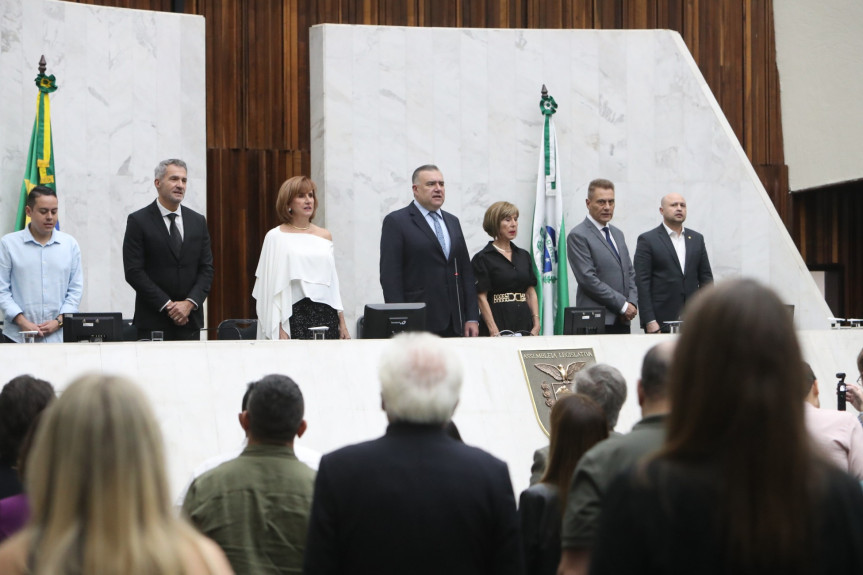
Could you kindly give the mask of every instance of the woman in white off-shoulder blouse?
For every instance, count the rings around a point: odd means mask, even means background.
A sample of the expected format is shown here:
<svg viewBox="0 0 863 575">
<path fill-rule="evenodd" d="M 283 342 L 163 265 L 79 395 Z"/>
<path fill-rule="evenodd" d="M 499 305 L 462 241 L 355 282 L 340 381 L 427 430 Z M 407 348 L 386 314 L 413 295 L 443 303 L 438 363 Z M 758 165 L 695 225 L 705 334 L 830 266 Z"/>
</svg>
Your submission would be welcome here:
<svg viewBox="0 0 863 575">
<path fill-rule="evenodd" d="M 344 318 L 334 257 L 332 237 L 329 231 L 311 223 L 318 206 L 315 183 L 306 176 L 295 176 L 284 182 L 280 188 L 276 202 L 276 211 L 282 224 L 268 232 L 265 238 L 256 272 L 256 281 L 253 291 L 258 319 L 258 339 L 313 339 L 309 327 L 328 326 L 327 339 L 350 339 Z"/>
</svg>

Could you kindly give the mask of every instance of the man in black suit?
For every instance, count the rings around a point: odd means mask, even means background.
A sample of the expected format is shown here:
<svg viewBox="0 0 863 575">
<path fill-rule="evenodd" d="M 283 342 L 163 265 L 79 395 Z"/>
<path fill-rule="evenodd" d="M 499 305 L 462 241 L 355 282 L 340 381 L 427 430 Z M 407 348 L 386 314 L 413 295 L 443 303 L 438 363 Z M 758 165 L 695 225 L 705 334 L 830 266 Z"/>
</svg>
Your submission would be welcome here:
<svg viewBox="0 0 863 575">
<path fill-rule="evenodd" d="M 679 194 L 671 193 L 662 198 L 659 210 L 663 217 L 663 223 L 656 228 L 642 234 L 638 238 L 634 259 L 642 328 L 648 333 L 669 332 L 669 327 L 663 322 L 679 320 L 684 305 L 698 289 L 713 281 L 712 273 L 702 234 L 683 227 L 687 212 L 686 200 Z"/>
<path fill-rule="evenodd" d="M 479 311 L 472 266 L 458 218 L 440 209 L 445 199 L 445 184 L 440 170 L 435 165 L 423 165 L 415 170 L 412 177 L 414 201 L 406 207 L 388 214 L 383 221 L 380 249 L 380 281 L 386 303 L 424 302 L 426 306 L 426 329 L 443 337 L 478 335 Z"/>
<path fill-rule="evenodd" d="M 317 476 L 306 545 L 305 575 L 356 574 L 470 575 L 483 573 L 501 575 L 523 573 L 522 554 L 515 500 L 506 464 L 478 448 L 470 447 L 448 436 L 445 429 L 458 401 L 462 381 L 461 367 L 451 350 L 444 347 L 437 337 L 426 333 L 400 334 L 384 352 L 379 367 L 382 403 L 390 424 L 382 438 L 336 450 L 322 458 Z"/>
<path fill-rule="evenodd" d="M 165 340 L 197 340 L 204 323 L 202 306 L 210 290 L 214 271 L 209 234 L 204 216 L 180 205 L 185 196 L 187 177 L 186 163 L 181 160 L 169 159 L 159 163 L 155 170 L 155 186 L 159 195 L 153 203 L 129 215 L 123 247 L 123 256 L 126 281 L 136 290 L 134 322 L 140 339 L 149 339 L 153 330 L 163 331 Z"/>
</svg>

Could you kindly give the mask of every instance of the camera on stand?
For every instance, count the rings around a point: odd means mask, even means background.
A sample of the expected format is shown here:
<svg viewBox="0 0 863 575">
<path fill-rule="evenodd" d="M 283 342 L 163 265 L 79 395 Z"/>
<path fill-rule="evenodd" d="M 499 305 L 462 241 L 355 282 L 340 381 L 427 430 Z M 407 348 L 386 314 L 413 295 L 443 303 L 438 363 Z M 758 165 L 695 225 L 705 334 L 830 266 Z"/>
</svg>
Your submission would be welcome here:
<svg viewBox="0 0 863 575">
<path fill-rule="evenodd" d="M 845 381 L 846 374 L 841 372 L 836 374 L 838 381 L 836 386 L 837 404 L 837 409 L 841 411 L 846 411 L 846 391 L 847 387 Z"/>
</svg>

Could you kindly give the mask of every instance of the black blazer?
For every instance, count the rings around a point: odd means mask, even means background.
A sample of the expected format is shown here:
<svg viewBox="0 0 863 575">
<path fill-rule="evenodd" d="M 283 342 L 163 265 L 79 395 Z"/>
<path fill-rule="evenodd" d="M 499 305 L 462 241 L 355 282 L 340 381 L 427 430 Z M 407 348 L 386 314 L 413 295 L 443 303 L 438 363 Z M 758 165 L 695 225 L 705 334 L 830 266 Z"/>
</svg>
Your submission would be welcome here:
<svg viewBox="0 0 863 575">
<path fill-rule="evenodd" d="M 383 221 L 380 248 L 380 281 L 386 303 L 426 302 L 426 329 L 431 332 L 441 332 L 451 324 L 455 333 L 461 335 L 465 321 L 478 321 L 479 315 L 475 283 L 471 262 L 458 218 L 441 210 L 450 239 L 450 255 L 446 257 L 433 231 L 419 209 L 412 202 L 408 206 L 388 214 Z"/>
<path fill-rule="evenodd" d="M 664 226 L 661 223 L 658 227 L 640 235 L 638 239 L 634 259 L 634 264 L 639 303 L 639 313 L 642 329 L 651 321 L 657 321 L 664 332 L 668 330 L 662 322 L 679 320 L 684 305 L 698 289 L 713 281 L 712 273 L 703 237 L 700 233 L 684 227 L 686 252 L 685 263 L 685 273 L 681 268 L 676 252 Z"/>
<path fill-rule="evenodd" d="M 204 216 L 181 205 L 184 235 L 182 248 L 178 258 L 172 251 L 169 242 L 169 232 L 155 202 L 129 215 L 123 246 L 123 257 L 126 280 L 136 292 L 134 324 L 138 329 L 172 329 L 174 324 L 165 311 L 159 311 L 168 300 L 180 301 L 190 298 L 199 306 L 190 313 L 188 327 L 195 330 L 204 328 L 203 305 L 210 289 L 214 273 L 213 261 L 208 230 Z"/>
<path fill-rule="evenodd" d="M 506 464 L 480 449 L 470 447 L 447 436 L 440 426 L 398 423 L 389 425 L 385 437 L 344 448 L 322 457 L 317 475 L 305 554 L 305 575 L 349 573 L 376 575 L 396 574 L 431 575 L 522 574 L 522 558 L 514 496 Z"/>
<path fill-rule="evenodd" d="M 549 484 L 538 483 L 523 491 L 520 496 L 519 507 L 520 528 L 523 545 L 526 575 L 555 575 L 561 559 L 561 541 L 562 511 L 557 487 Z"/>
</svg>

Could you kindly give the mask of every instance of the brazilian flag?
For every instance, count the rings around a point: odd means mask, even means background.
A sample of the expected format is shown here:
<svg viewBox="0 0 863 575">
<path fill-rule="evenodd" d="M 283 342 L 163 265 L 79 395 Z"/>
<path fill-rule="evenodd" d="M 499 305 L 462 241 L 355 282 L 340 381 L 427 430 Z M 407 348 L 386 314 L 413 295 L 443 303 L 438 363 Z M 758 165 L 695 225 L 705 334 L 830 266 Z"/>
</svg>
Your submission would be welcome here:
<svg viewBox="0 0 863 575">
<path fill-rule="evenodd" d="M 47 76 L 41 72 L 35 79 L 39 92 L 37 99 L 36 115 L 32 132 L 26 168 L 22 185 L 16 221 L 16 230 L 22 230 L 29 222 L 25 210 L 27 196 L 30 190 L 37 185 L 44 185 L 56 191 L 51 123 L 49 94 L 57 89 L 54 75 Z M 59 221 L 56 228 L 59 229 Z"/>
</svg>

